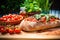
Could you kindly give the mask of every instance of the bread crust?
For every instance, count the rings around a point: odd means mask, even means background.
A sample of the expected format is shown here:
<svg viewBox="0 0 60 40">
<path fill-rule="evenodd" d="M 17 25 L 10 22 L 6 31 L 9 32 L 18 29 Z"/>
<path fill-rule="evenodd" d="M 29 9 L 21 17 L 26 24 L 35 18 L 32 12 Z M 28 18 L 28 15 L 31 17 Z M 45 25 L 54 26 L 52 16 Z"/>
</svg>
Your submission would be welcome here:
<svg viewBox="0 0 60 40">
<path fill-rule="evenodd" d="M 60 26 L 60 20 L 57 20 L 53 22 L 48 22 L 44 23 L 38 22 L 33 22 L 24 20 L 20 23 L 20 28 L 21 26 L 22 30 L 27 31 L 33 31 L 42 30 L 50 28 L 52 28 Z"/>
</svg>

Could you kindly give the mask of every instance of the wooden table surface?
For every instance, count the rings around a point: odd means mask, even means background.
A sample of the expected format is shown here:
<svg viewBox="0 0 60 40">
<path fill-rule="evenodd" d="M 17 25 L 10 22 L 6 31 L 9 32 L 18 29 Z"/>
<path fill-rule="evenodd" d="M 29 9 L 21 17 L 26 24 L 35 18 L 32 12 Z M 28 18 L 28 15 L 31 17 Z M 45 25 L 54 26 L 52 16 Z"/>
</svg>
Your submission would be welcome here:
<svg viewBox="0 0 60 40">
<path fill-rule="evenodd" d="M 55 28 L 53 29 L 49 29 L 48 31 L 44 30 L 43 32 L 39 31 L 40 32 L 23 32 L 23 31 L 19 34 L 15 34 L 11 35 L 9 34 L 1 35 L 0 33 L 0 38 L 13 39 L 60 39 L 60 28 Z"/>
</svg>

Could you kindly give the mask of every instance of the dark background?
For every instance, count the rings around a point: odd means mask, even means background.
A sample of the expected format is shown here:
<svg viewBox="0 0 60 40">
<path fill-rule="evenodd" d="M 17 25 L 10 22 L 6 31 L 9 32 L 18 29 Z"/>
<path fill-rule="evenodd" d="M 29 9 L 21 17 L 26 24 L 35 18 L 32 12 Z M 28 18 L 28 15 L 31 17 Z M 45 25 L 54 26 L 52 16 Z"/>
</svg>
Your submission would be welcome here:
<svg viewBox="0 0 60 40">
<path fill-rule="evenodd" d="M 49 0 L 53 2 L 52 7 L 51 5 L 51 9 L 58 10 L 60 10 L 60 0 Z"/>
<path fill-rule="evenodd" d="M 51 9 L 53 9 L 60 10 L 60 0 L 49 0 L 53 2 L 53 5 L 52 3 Z M 7 4 L 7 1 L 5 0 L 0 0 L 0 5 L 5 4 Z M 22 0 L 20 0 L 20 1 L 21 1 Z M 0 9 L 1 9 L 1 8 L 0 7 Z"/>
<path fill-rule="evenodd" d="M 50 2 L 54 2 L 53 3 L 51 7 L 52 10 L 60 10 L 60 0 L 50 0 Z M 6 5 L 7 7 L 6 3 L 7 5 L 7 0 L 0 0 L 0 15 L 5 14 L 7 14 L 7 13 L 4 13 L 2 10 L 1 5 Z M 24 1 L 25 0 L 20 0 L 20 3 Z M 19 11 L 20 6 L 18 9 Z M 6 8 L 4 9 L 6 10 Z M 17 0 L 15 0 L 15 1 L 16 1 Z M 14 7 L 14 6 L 13 5 L 13 7 Z M 6 11 L 7 12 L 9 11 Z"/>
</svg>

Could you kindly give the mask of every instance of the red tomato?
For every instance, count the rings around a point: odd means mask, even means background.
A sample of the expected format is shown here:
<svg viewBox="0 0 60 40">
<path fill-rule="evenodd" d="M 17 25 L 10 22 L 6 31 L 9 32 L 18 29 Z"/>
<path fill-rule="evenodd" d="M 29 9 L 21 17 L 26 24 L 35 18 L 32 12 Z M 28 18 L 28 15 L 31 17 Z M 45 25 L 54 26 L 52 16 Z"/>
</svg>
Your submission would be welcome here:
<svg viewBox="0 0 60 40">
<path fill-rule="evenodd" d="M 6 34 L 5 26 L 0 26 L 0 32 L 4 34 L 5 32 Z"/>
<path fill-rule="evenodd" d="M 8 34 L 9 30 L 9 27 L 6 27 L 6 31 Z"/>
<path fill-rule="evenodd" d="M 0 18 L 0 21 L 4 21 L 3 18 Z"/>
<path fill-rule="evenodd" d="M 21 15 L 16 16 L 19 18 L 23 18 L 23 16 Z"/>
<path fill-rule="evenodd" d="M 8 19 L 6 18 L 0 18 L 0 21 L 6 21 Z"/>
<path fill-rule="evenodd" d="M 37 19 L 30 17 L 25 19 L 28 21 L 37 22 Z"/>
<path fill-rule="evenodd" d="M 46 22 L 46 17 L 44 16 L 43 18 L 42 16 L 40 20 L 43 22 Z"/>
<path fill-rule="evenodd" d="M 0 21 L 6 22 L 6 24 L 19 24 L 16 22 L 21 22 L 19 21 L 23 19 L 24 18 L 20 15 L 14 14 L 8 14 L 10 15 L 6 15 L 0 18 Z"/>
<path fill-rule="evenodd" d="M 0 31 L 1 33 L 1 28 L 5 28 L 1 26 L 0 27 Z"/>
<path fill-rule="evenodd" d="M 16 19 L 12 18 L 10 19 L 13 21 Z"/>
<path fill-rule="evenodd" d="M 7 21 L 7 18 L 3 18 L 3 21 Z"/>
<path fill-rule="evenodd" d="M 0 31 L 2 34 L 6 33 L 6 30 L 3 28 L 1 28 Z"/>
<path fill-rule="evenodd" d="M 4 26 L 0 26 L 0 30 L 2 28 L 4 28 Z"/>
<path fill-rule="evenodd" d="M 14 30 L 16 34 L 19 34 L 21 32 L 20 28 L 15 28 L 15 30 Z"/>
<path fill-rule="evenodd" d="M 17 15 L 18 14 L 13 14 L 12 17 L 16 17 Z"/>
<path fill-rule="evenodd" d="M 1 28 L 0 31 L 1 33 Z"/>
<path fill-rule="evenodd" d="M 7 22 L 11 21 L 11 18 L 9 18 L 8 17 Z"/>
<path fill-rule="evenodd" d="M 8 18 L 12 18 L 12 16 L 7 16 Z"/>
<path fill-rule="evenodd" d="M 14 34 L 14 30 L 10 28 L 9 31 L 10 34 Z"/>
<path fill-rule="evenodd" d="M 31 21 L 36 22 L 37 22 L 37 18 L 36 20 L 35 18 Z"/>
<path fill-rule="evenodd" d="M 7 15 L 10 16 L 12 16 L 12 14 Z"/>
<path fill-rule="evenodd" d="M 50 22 L 51 22 L 55 21 L 55 18 L 50 18 Z"/>
<path fill-rule="evenodd" d="M 1 18 L 6 18 L 7 20 L 8 16 L 6 15 Z"/>
<path fill-rule="evenodd" d="M 14 20 L 18 20 L 19 18 L 18 17 L 14 17 Z"/>
<path fill-rule="evenodd" d="M 4 15 L 3 18 L 7 18 L 8 17 Z"/>
</svg>

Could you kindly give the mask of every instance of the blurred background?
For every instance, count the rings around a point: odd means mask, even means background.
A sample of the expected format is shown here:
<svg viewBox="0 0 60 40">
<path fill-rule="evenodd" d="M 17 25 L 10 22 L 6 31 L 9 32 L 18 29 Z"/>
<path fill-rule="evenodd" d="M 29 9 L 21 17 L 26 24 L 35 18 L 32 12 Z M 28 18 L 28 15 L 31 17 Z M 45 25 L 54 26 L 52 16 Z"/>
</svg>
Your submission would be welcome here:
<svg viewBox="0 0 60 40">
<path fill-rule="evenodd" d="M 20 4 L 24 2 L 24 0 L 0 0 L 0 16 L 5 15 L 3 14 L 7 14 L 13 12 L 14 13 L 18 13 L 20 10 Z M 53 10 L 55 14 L 57 10 L 58 12 L 57 11 L 58 15 L 60 13 L 59 9 L 60 11 L 60 0 L 50 0 L 50 2 L 53 2 L 51 7 L 50 10 L 51 8 L 50 12 L 52 15 L 53 11 L 52 13 Z M 54 14 L 53 13 L 53 15 L 54 15 Z"/>
</svg>

